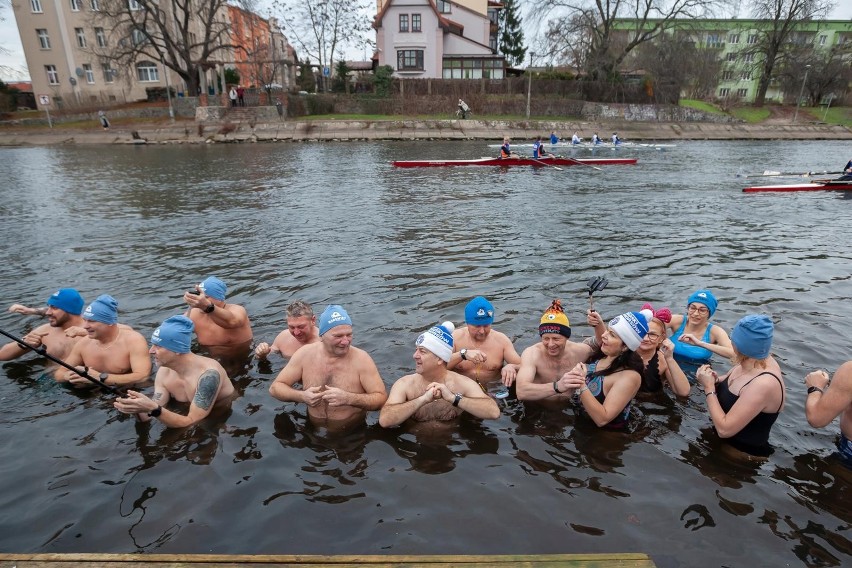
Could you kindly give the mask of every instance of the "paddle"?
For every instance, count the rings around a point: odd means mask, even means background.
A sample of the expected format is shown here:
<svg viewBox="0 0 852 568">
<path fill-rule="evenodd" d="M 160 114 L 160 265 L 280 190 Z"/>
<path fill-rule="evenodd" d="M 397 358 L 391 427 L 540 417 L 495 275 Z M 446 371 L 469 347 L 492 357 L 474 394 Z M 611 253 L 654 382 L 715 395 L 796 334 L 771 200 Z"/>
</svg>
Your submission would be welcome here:
<svg viewBox="0 0 852 568">
<path fill-rule="evenodd" d="M 550 164 L 545 163 L 541 160 L 534 158 L 529 158 L 533 161 L 542 165 L 545 165 L 555 169 L 559 171 L 563 171 L 563 168 Z"/>
<path fill-rule="evenodd" d="M 820 172 L 780 172 L 770 171 L 766 170 L 763 174 L 752 174 L 750 175 L 736 174 L 736 177 L 752 178 L 767 177 L 810 177 L 816 175 L 839 175 L 846 172 L 826 172 L 828 171 Z"/>
<path fill-rule="evenodd" d="M 100 380 L 91 376 L 86 371 L 82 371 L 66 363 L 66 362 L 47 353 L 46 347 L 43 345 L 36 347 L 24 342 L 22 338 L 17 337 L 1 329 L 0 333 L 16 342 L 22 347 L 29 349 L 74 372 L 80 376 L 109 391 L 114 394 L 120 395 L 124 394 L 120 389 L 106 384 Z"/>
<path fill-rule="evenodd" d="M 598 171 L 602 171 L 602 169 L 587 163 L 569 157 L 563 156 L 558 156 L 562 159 L 565 159 L 580 165 L 582 165 L 590 167 Z"/>
<path fill-rule="evenodd" d="M 590 310 L 594 312 L 593 301 L 593 293 L 597 291 L 601 291 L 606 288 L 608 284 L 608 280 L 604 277 L 594 277 L 588 281 L 588 289 L 590 305 Z"/>
</svg>

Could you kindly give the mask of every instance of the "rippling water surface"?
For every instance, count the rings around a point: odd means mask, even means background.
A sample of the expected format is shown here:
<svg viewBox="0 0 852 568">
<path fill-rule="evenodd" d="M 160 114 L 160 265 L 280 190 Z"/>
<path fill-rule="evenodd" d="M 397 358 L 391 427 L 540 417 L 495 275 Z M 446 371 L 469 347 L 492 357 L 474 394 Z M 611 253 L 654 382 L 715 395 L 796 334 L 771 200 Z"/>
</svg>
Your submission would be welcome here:
<svg viewBox="0 0 852 568">
<path fill-rule="evenodd" d="M 394 170 L 390 159 L 477 157 L 490 152 L 482 142 L 370 143 L 0 149 L 0 214 L 5 242 L 0 250 L 0 303 L 38 305 L 59 286 L 77 286 L 87 299 L 110 292 L 120 303 L 121 319 L 147 336 L 162 319 L 182 310 L 181 291 L 213 273 L 229 283 L 229 300 L 247 306 L 257 339 L 270 341 L 285 324 L 283 310 L 293 299 L 305 299 L 319 311 L 329 302 L 344 304 L 355 322 L 355 343 L 372 354 L 387 385 L 413 369 L 413 343 L 419 331 L 444 318 L 462 323 L 465 302 L 482 293 L 498 308 L 495 327 L 512 337 L 519 351 L 536 342 L 538 319 L 553 297 L 561 297 L 578 336 L 588 335 L 584 284 L 591 276 L 606 275 L 611 285 L 596 295 L 596 307 L 609 316 L 649 302 L 681 309 L 690 291 L 710 286 L 721 301 L 715 320 L 729 330 L 746 312 L 767 311 L 777 322 L 774 350 L 786 374 L 788 402 L 770 437 L 777 451 L 765 462 L 722 451 L 701 399 L 643 398 L 631 434 L 600 432 L 585 418 L 510 401 L 497 422 L 464 421 L 450 433 L 424 434 L 379 428 L 374 413 L 365 429 L 343 436 L 317 431 L 307 423 L 303 407 L 274 401 L 266 390 L 284 362 L 238 361 L 229 368 L 241 394 L 228 417 L 179 432 L 135 424 L 112 409 L 110 399 L 102 394 L 70 392 L 41 377 L 43 364 L 30 357 L 0 366 L 0 474 L 0 550 L 20 552 L 299 553 L 330 554 L 648 552 L 660 566 L 696 565 L 837 566 L 852 563 L 852 474 L 830 458 L 838 424 L 814 431 L 804 419 L 802 376 L 815 367 L 835 368 L 850 356 L 852 199 L 836 193 L 746 195 L 737 172 L 836 170 L 849 158 L 848 142 L 689 142 L 665 151 L 635 151 L 641 162 L 633 167 L 538 169 L 449 168 Z M 2 312 L 0 327 L 22 334 L 41 322 Z"/>
</svg>

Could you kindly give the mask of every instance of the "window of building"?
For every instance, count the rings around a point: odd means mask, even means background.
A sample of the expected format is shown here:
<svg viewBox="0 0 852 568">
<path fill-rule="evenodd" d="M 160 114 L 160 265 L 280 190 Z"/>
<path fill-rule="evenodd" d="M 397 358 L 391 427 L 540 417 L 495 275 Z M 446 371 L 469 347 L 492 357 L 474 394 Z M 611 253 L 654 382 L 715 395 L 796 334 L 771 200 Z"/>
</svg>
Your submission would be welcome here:
<svg viewBox="0 0 852 568">
<path fill-rule="evenodd" d="M 411 20 L 412 32 L 421 32 L 421 14 L 411 14 Z"/>
<path fill-rule="evenodd" d="M 722 43 L 719 34 L 708 34 L 706 44 L 708 48 L 716 48 L 721 47 Z"/>
<path fill-rule="evenodd" d="M 36 29 L 37 35 L 41 49 L 47 50 L 52 48 L 51 47 L 48 33 L 46 29 Z"/>
<path fill-rule="evenodd" d="M 720 88 L 719 91 L 719 97 L 722 98 L 729 96 L 730 92 L 730 88 Z"/>
<path fill-rule="evenodd" d="M 748 90 L 748 89 L 743 88 L 737 90 L 737 96 L 740 98 L 744 98 L 747 96 Z"/>
<path fill-rule="evenodd" d="M 451 5 L 449 1 L 441 0 L 437 0 L 437 6 L 439 13 L 451 13 Z"/>
<path fill-rule="evenodd" d="M 87 46 L 86 40 L 85 33 L 83 28 L 75 28 L 75 33 L 77 41 L 78 47 L 83 48 Z"/>
<path fill-rule="evenodd" d="M 503 79 L 505 75 L 503 59 L 456 58 L 444 58 L 443 63 L 442 77 L 446 79 Z"/>
<path fill-rule="evenodd" d="M 820 35 L 819 38 L 819 44 L 821 45 L 825 45 L 827 40 L 827 36 L 825 35 Z"/>
<path fill-rule="evenodd" d="M 86 80 L 88 84 L 94 84 L 95 80 L 94 73 L 91 64 L 83 64 L 82 66 L 85 74 Z"/>
<path fill-rule="evenodd" d="M 729 81 L 733 79 L 733 71 L 726 71 L 722 73 L 722 80 L 725 81 Z"/>
<path fill-rule="evenodd" d="M 745 80 L 749 81 L 752 80 L 752 72 L 750 71 L 745 71 L 741 73 L 741 80 Z"/>
<path fill-rule="evenodd" d="M 93 30 L 95 30 L 96 42 L 99 47 L 107 47 L 107 42 L 105 33 L 103 28 L 97 27 Z"/>
<path fill-rule="evenodd" d="M 736 61 L 737 57 L 737 52 L 727 53 L 727 60 L 728 62 L 732 62 Z"/>
<path fill-rule="evenodd" d="M 113 83 L 114 81 L 115 71 L 111 67 L 110 63 L 105 63 L 101 66 L 105 84 L 106 83 Z"/>
<path fill-rule="evenodd" d="M 141 44 L 147 41 L 146 35 L 144 31 L 139 29 L 133 29 L 131 32 L 131 39 L 132 45 L 136 46 Z"/>
<path fill-rule="evenodd" d="M 740 41 L 740 34 L 729 34 L 728 39 L 728 43 L 731 44 L 738 44 Z"/>
<path fill-rule="evenodd" d="M 42 13 L 43 11 L 40 0 L 31 0 L 31 4 L 32 12 L 35 13 Z"/>
<path fill-rule="evenodd" d="M 753 62 L 754 60 L 754 53 L 748 53 L 743 56 L 743 60 L 746 62 Z"/>
<path fill-rule="evenodd" d="M 399 50 L 397 53 L 397 70 L 403 71 L 410 70 L 416 70 L 420 71 L 424 70 L 424 50 Z"/>
<path fill-rule="evenodd" d="M 82 6 L 82 0 L 70 0 L 70 2 L 71 10 L 75 12 L 80 11 Z"/>
<path fill-rule="evenodd" d="M 128 6 L 131 11 L 137 11 L 141 10 L 141 6 L 137 0 L 128 0 Z"/>
<path fill-rule="evenodd" d="M 100 11 L 99 4 L 99 0 L 91 0 L 90 4 L 91 6 L 91 10 L 95 12 Z"/>
<path fill-rule="evenodd" d="M 409 32 L 409 16 L 406 14 L 399 14 L 399 32 Z"/>
<path fill-rule="evenodd" d="M 757 34 L 749 34 L 747 40 L 747 44 L 756 44 L 757 42 Z"/>
<path fill-rule="evenodd" d="M 45 70 L 47 75 L 48 83 L 51 85 L 59 85 L 59 76 L 55 66 L 53 65 L 46 65 Z"/>
<path fill-rule="evenodd" d="M 159 81 L 158 68 L 153 62 L 144 61 L 144 62 L 137 63 L 136 67 L 137 73 L 137 77 L 140 82 L 155 82 Z"/>
</svg>

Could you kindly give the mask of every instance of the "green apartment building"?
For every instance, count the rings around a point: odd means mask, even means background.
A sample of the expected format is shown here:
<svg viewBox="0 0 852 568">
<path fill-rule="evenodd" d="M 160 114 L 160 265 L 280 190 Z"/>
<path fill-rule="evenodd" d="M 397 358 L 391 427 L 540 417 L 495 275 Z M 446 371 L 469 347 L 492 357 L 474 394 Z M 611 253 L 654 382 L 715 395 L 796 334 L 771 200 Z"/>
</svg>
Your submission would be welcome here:
<svg viewBox="0 0 852 568">
<path fill-rule="evenodd" d="M 742 19 L 682 19 L 670 23 L 666 32 L 684 34 L 691 38 L 695 46 L 700 49 L 713 49 L 718 51 L 722 64 L 714 94 L 716 99 L 753 102 L 757 91 L 760 72 L 761 54 L 755 52 L 761 31 L 771 28 L 772 22 L 768 20 Z M 797 24 L 789 41 L 801 45 L 812 45 L 815 50 L 830 50 L 838 46 L 848 46 L 852 53 L 852 20 L 807 20 Z M 767 92 L 766 101 L 781 102 L 797 97 L 798 93 L 785 93 L 777 80 L 773 79 Z M 639 20 L 624 18 L 615 21 L 616 35 L 626 39 L 639 24 Z M 646 26 L 654 25 L 660 20 L 651 20 Z M 840 98 L 848 93 L 836 93 Z"/>
</svg>

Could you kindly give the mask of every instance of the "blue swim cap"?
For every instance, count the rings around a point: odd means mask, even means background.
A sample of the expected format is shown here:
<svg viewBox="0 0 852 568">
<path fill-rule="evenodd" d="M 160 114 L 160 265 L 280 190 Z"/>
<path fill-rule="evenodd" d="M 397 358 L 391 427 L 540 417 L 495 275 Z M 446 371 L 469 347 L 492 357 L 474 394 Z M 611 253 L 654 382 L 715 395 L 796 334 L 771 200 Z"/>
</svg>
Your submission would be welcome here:
<svg viewBox="0 0 852 568">
<path fill-rule="evenodd" d="M 698 290 L 691 295 L 690 295 L 687 301 L 687 307 L 693 303 L 699 303 L 705 305 L 709 311 L 709 316 L 712 317 L 715 312 L 719 302 L 717 300 L 710 290 Z"/>
<path fill-rule="evenodd" d="M 465 308 L 465 322 L 470 325 L 489 325 L 493 323 L 494 315 L 494 307 L 487 299 L 482 296 L 477 296 L 469 302 Z"/>
<path fill-rule="evenodd" d="M 80 315 L 83 309 L 84 301 L 81 295 L 76 289 L 70 288 L 62 288 L 50 296 L 46 303 L 49 306 L 60 309 L 70 314 L 76 315 Z"/>
<path fill-rule="evenodd" d="M 746 315 L 737 323 L 732 331 L 731 340 L 737 351 L 741 354 L 759 360 L 767 358 L 770 353 L 774 329 L 774 325 L 769 317 L 765 315 L 753 315 Z"/>
<path fill-rule="evenodd" d="M 200 290 L 206 295 L 217 300 L 224 301 L 226 294 L 227 288 L 224 282 L 220 279 L 216 277 L 209 277 L 199 284 Z"/>
<path fill-rule="evenodd" d="M 194 323 L 188 317 L 181 315 L 176 315 L 166 319 L 153 333 L 151 337 L 151 343 L 175 353 L 182 354 L 190 352 L 191 336 L 194 329 Z"/>
<path fill-rule="evenodd" d="M 321 314 L 319 322 L 319 333 L 321 337 L 323 335 L 329 330 L 334 327 L 341 325 L 352 325 L 352 321 L 346 311 L 339 305 L 329 305 Z"/>
<path fill-rule="evenodd" d="M 118 320 L 117 311 L 118 304 L 116 300 L 109 295 L 105 294 L 100 296 L 88 306 L 86 308 L 83 314 L 83 319 L 95 321 L 111 325 L 116 324 Z"/>
</svg>

